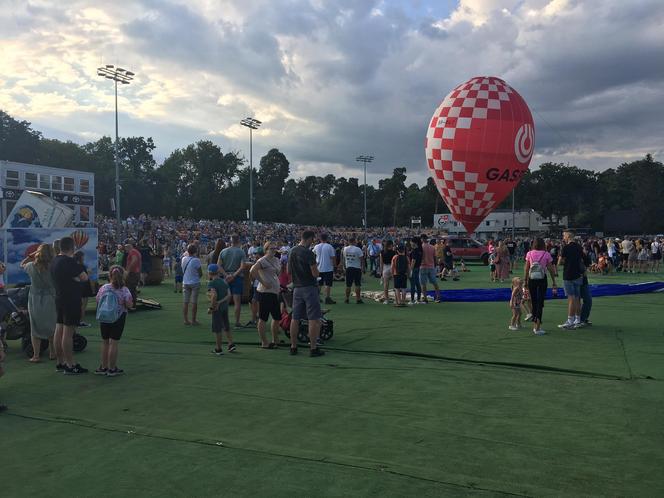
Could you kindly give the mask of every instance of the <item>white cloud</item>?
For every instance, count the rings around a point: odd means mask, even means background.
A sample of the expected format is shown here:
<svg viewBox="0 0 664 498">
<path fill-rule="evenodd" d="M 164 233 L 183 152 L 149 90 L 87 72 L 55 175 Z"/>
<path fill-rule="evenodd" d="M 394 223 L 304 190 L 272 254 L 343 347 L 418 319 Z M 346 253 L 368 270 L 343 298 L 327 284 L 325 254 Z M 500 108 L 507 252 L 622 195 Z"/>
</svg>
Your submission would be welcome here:
<svg viewBox="0 0 664 498">
<path fill-rule="evenodd" d="M 65 3 L 45 0 L 38 2 L 4 2 L 0 12 L 0 108 L 43 127 L 80 135 L 84 141 L 113 131 L 109 123 L 113 107 L 113 84 L 96 76 L 95 68 L 104 63 L 121 64 L 137 73 L 134 83 L 120 88 L 121 133 L 154 136 L 160 158 L 196 139 L 212 138 L 226 150 L 247 150 L 247 130 L 238 124 L 243 117 L 254 116 L 264 123 L 254 135 L 254 155 L 258 157 L 274 146 L 282 149 L 291 161 L 296 177 L 330 171 L 340 175 L 359 175 L 353 157 L 362 152 L 376 155 L 375 178 L 388 174 L 397 166 L 407 166 L 412 179 L 425 180 L 423 140 L 426 123 L 440 100 L 452 87 L 476 74 L 495 74 L 508 80 L 529 102 L 536 120 L 538 153 L 534 160 L 563 160 L 594 168 L 608 167 L 650 151 L 661 154 L 664 125 L 657 111 L 664 106 L 664 30 L 664 6 L 660 0 L 461 0 L 448 12 L 432 17 L 434 0 L 415 11 L 393 2 L 340 0 L 327 2 L 301 0 L 277 1 L 273 0 L 181 1 L 129 0 L 112 3 L 78 0 Z"/>
</svg>

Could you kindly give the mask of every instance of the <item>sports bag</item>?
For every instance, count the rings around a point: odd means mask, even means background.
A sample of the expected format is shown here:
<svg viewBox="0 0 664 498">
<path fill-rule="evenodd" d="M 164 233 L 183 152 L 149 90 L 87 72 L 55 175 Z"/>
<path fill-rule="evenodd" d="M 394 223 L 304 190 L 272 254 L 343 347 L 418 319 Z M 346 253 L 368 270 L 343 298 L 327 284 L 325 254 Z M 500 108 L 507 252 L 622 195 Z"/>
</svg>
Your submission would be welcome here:
<svg viewBox="0 0 664 498">
<path fill-rule="evenodd" d="M 118 299 L 115 293 L 110 289 L 109 289 L 103 293 L 98 304 L 96 316 L 98 322 L 107 324 L 114 323 L 120 318 L 121 312 Z"/>
</svg>

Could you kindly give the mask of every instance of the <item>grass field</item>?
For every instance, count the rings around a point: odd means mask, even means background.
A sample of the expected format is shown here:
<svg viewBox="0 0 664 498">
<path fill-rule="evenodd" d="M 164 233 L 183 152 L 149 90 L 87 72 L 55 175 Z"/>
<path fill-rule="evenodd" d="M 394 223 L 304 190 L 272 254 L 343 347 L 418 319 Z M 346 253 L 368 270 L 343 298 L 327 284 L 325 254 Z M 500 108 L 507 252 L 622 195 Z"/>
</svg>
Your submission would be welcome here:
<svg viewBox="0 0 664 498">
<path fill-rule="evenodd" d="M 338 302 L 329 315 L 335 322 L 335 334 L 323 358 L 289 357 L 287 349 L 259 350 L 255 329 L 235 331 L 239 353 L 211 356 L 212 338 L 207 314 L 199 328 L 181 326 L 180 299 L 167 284 L 143 292 L 163 303 L 165 309 L 131 314 L 121 345 L 120 364 L 128 374 L 113 379 L 94 376 L 67 377 L 55 373 L 53 363 L 29 364 L 13 342 L 5 364 L 7 375 L 0 380 L 0 398 L 11 410 L 0 417 L 0 496 L 142 496 L 503 496 L 663 496 L 664 428 L 664 293 L 594 299 L 591 328 L 563 332 L 554 327 L 567 317 L 564 300 L 547 301 L 543 317 L 547 335 L 538 338 L 526 329 L 508 332 L 509 311 L 506 303 L 447 303 L 398 309 L 372 302 L 362 306 L 341 304 L 341 287 L 333 288 Z M 485 268 L 475 267 L 458 282 L 443 282 L 444 288 L 492 287 Z M 97 326 L 83 331 L 91 342 L 78 359 L 87 368 L 97 367 L 100 341 Z M 594 281 L 617 282 L 664 280 L 663 274 L 599 277 Z M 378 288 L 373 278 L 367 287 Z"/>
</svg>

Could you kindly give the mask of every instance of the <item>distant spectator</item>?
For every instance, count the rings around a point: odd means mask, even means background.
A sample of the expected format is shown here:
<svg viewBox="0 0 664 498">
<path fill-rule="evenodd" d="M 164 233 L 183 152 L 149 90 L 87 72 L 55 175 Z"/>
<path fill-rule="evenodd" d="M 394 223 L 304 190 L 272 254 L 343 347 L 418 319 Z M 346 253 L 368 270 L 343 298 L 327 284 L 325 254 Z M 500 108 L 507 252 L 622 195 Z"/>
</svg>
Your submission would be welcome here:
<svg viewBox="0 0 664 498">
<path fill-rule="evenodd" d="M 229 285 L 234 304 L 235 318 L 235 328 L 242 327 L 240 320 L 241 306 L 241 300 L 244 288 L 244 280 L 243 275 L 244 267 L 247 257 L 241 247 L 240 237 L 234 234 L 231 238 L 231 246 L 226 248 L 221 251 L 218 262 L 221 273 L 224 277 Z"/>
<path fill-rule="evenodd" d="M 364 304 L 361 295 L 361 282 L 364 263 L 364 255 L 362 251 L 356 244 L 356 237 L 351 237 L 343 251 L 343 266 L 345 270 L 346 287 L 345 292 L 345 303 L 348 305 L 352 286 L 354 285 L 355 289 L 356 304 Z"/>
<path fill-rule="evenodd" d="M 328 235 L 324 233 L 320 235 L 320 242 L 314 246 L 313 251 L 316 256 L 316 259 L 320 276 L 320 284 L 323 290 L 324 299 L 325 304 L 337 304 L 332 298 L 330 294 L 334 279 L 334 270 L 336 263 L 335 251 L 332 245 L 328 241 Z"/>
<path fill-rule="evenodd" d="M 380 266 L 380 272 L 382 280 L 383 290 L 383 300 L 384 304 L 389 304 L 389 296 L 388 296 L 393 273 L 392 261 L 396 254 L 392 240 L 389 240 L 384 243 L 383 249 L 380 254 L 379 260 Z"/>
<path fill-rule="evenodd" d="M 183 257 L 181 262 L 183 270 L 183 317 L 185 325 L 199 325 L 197 318 L 197 312 L 200 287 L 200 282 L 202 275 L 201 261 L 198 257 L 198 247 L 194 244 L 190 244 L 187 249 L 187 255 Z M 191 303 L 191 323 L 189 320 L 189 306 Z"/>
</svg>

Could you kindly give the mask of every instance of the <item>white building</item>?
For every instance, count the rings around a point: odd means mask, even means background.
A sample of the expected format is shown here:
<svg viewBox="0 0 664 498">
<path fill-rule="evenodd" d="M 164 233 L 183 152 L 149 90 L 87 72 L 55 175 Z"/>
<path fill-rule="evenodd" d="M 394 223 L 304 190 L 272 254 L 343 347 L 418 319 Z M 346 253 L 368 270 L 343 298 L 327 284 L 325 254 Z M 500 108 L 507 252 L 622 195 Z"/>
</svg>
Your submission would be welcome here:
<svg viewBox="0 0 664 498">
<path fill-rule="evenodd" d="M 69 207 L 74 210 L 74 217 L 72 221 L 78 224 L 94 225 L 94 173 L 0 160 L 0 182 L 1 218 L 0 225 L 4 222 L 23 191 L 28 190 L 40 192 Z"/>
<path fill-rule="evenodd" d="M 507 209 L 497 209 L 490 213 L 481 223 L 476 229 L 475 234 L 487 237 L 495 237 L 506 234 L 510 234 L 512 231 L 513 215 L 511 210 Z M 514 229 L 515 233 L 524 234 L 539 233 L 548 231 L 550 227 L 549 220 L 532 210 L 519 210 L 514 212 Z M 449 214 L 434 214 L 433 227 L 445 231 L 450 234 L 465 234 L 466 230 L 462 223 L 458 222 L 453 215 Z M 558 226 L 567 227 L 568 218 L 564 217 L 560 219 L 554 218 L 554 225 Z"/>
</svg>

